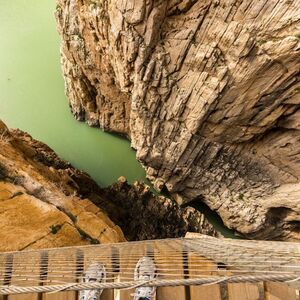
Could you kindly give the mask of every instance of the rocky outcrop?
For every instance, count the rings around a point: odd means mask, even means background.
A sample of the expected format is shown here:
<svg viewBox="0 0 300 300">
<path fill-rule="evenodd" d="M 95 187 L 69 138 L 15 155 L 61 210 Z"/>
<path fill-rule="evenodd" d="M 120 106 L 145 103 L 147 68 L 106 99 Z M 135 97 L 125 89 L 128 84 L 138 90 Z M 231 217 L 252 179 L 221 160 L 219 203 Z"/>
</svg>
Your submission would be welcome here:
<svg viewBox="0 0 300 300">
<path fill-rule="evenodd" d="M 204 215 L 189 207 L 182 209 L 172 201 L 162 196 L 154 196 L 144 184 L 137 182 L 131 187 L 122 176 L 116 184 L 104 189 L 100 188 L 89 175 L 75 168 L 69 163 L 60 159 L 49 147 L 42 143 L 33 139 L 30 135 L 19 130 L 9 130 L 0 120 L 0 223 L 1 227 L 0 238 L 2 242 L 0 246 L 0 251 L 20 250 L 32 248 L 44 248 L 98 243 L 117 242 L 132 240 L 184 236 L 187 231 L 203 233 L 215 236 L 220 236 L 206 219 Z"/>
<path fill-rule="evenodd" d="M 159 239 L 179 237 L 184 237 L 187 232 L 196 232 L 212 236 L 221 237 L 221 233 L 216 231 L 213 226 L 209 223 L 204 214 L 189 206 L 182 208 L 172 200 L 163 196 L 155 196 L 145 184 L 136 181 L 133 185 L 129 185 L 124 177 L 120 177 L 118 181 L 109 187 L 97 193 L 97 197 L 91 197 L 95 204 L 105 207 L 109 215 L 122 229 L 126 237 L 130 240 L 144 240 Z M 102 199 L 106 199 L 104 202 Z"/>
<path fill-rule="evenodd" d="M 137 157 L 145 167 L 149 178 L 158 190 L 166 189 L 181 203 L 197 199 L 203 201 L 220 215 L 227 226 L 233 228 L 252 238 L 299 240 L 300 217 L 300 152 L 299 117 L 300 89 L 299 78 L 300 56 L 299 27 L 300 1 L 200 0 L 143 0 L 139 1 L 95 0 L 86 1 L 68 0 L 58 0 L 56 13 L 58 28 L 62 38 L 61 55 L 67 93 L 73 113 L 77 119 L 84 120 L 91 125 L 130 136 L 133 146 L 137 151 Z"/>
<path fill-rule="evenodd" d="M 32 248 L 43 248 L 113 242 L 125 241 L 124 235 L 119 227 L 113 223 L 105 213 L 88 199 L 80 199 L 75 192 L 76 184 L 67 173 L 77 171 L 69 165 L 61 161 L 54 155 L 53 151 L 43 144 L 34 140 L 28 135 L 19 131 L 9 131 L 5 125 L 0 121 L 0 224 L 1 228 L 0 235 L 1 244 L 0 251 L 22 250 Z M 49 166 L 51 159 L 54 163 Z"/>
</svg>

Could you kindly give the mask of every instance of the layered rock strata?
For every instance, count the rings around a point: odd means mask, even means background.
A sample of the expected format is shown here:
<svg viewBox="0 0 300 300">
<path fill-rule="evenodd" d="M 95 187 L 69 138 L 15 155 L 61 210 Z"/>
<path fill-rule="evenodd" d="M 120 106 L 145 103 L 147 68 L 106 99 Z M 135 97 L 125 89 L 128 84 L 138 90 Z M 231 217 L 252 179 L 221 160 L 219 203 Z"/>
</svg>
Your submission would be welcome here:
<svg viewBox="0 0 300 300">
<path fill-rule="evenodd" d="M 296 240 L 300 238 L 300 163 L 299 107 L 300 99 L 300 54 L 300 2 L 296 0 L 279 1 L 223 0 L 109 0 L 57 0 L 56 18 L 62 41 L 61 51 L 63 72 L 71 108 L 75 117 L 92 125 L 130 136 L 133 146 L 137 151 L 137 157 L 145 167 L 149 178 L 158 190 L 166 189 L 181 203 L 197 199 L 204 202 L 221 216 L 225 224 L 249 237 L 267 239 L 283 239 Z"/>
<path fill-rule="evenodd" d="M 60 159 L 48 146 L 34 139 L 29 135 L 19 130 L 9 130 L 0 120 L 0 223 L 1 227 L 0 236 L 1 243 L 0 251 L 20 250 L 32 248 L 43 248 L 113 242 L 121 242 L 126 240 L 138 240 L 142 239 L 183 236 L 188 231 L 210 234 L 214 236 L 219 236 L 203 215 L 191 208 L 182 209 L 165 197 L 155 197 L 144 184 L 137 183 L 133 186 L 128 185 L 122 177 L 119 182 L 106 189 L 102 189 L 85 173 L 75 168 L 69 163 Z"/>
</svg>

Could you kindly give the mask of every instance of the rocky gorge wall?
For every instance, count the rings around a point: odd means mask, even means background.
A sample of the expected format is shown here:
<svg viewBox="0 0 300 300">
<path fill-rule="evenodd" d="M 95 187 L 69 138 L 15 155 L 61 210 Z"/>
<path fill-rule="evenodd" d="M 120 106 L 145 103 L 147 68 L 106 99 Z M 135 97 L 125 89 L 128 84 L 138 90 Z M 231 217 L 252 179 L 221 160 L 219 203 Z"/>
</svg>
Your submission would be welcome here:
<svg viewBox="0 0 300 300">
<path fill-rule="evenodd" d="M 129 136 L 137 154 L 137 158 L 145 166 L 148 176 L 157 190 L 168 190 L 179 204 L 197 200 L 202 201 L 219 214 L 226 225 L 251 238 L 299 240 L 300 236 L 300 137 L 299 133 L 300 73 L 300 2 L 296 0 L 264 0 L 260 1 L 236 0 L 57 0 L 56 14 L 58 29 L 62 39 L 61 48 L 61 59 L 67 94 L 73 114 L 79 120 L 85 120 L 88 124 Z"/>
<path fill-rule="evenodd" d="M 52 150 L 45 145 L 33 139 L 28 135 L 18 130 L 10 132 L 0 119 L 0 224 L 1 228 L 0 235 L 1 244 L 0 251 L 11 251 L 38 248 L 43 248 L 125 241 L 122 230 L 110 220 L 106 213 L 85 197 L 80 198 L 76 191 L 78 187 L 69 174 L 79 172 L 67 163 L 58 159 Z"/>
<path fill-rule="evenodd" d="M 123 177 L 109 188 L 101 189 L 89 175 L 75 168 L 69 163 L 61 159 L 47 145 L 35 140 L 29 135 L 19 130 L 9 130 L 4 123 L 0 120 L 0 238 L 1 242 L 0 251 L 10 251 L 37 248 L 43 248 L 117 242 L 155 238 L 176 237 L 184 236 L 187 231 L 203 233 L 215 236 L 220 236 L 202 214 L 190 207 L 181 208 L 163 196 L 157 197 L 152 195 L 147 187 L 140 183 L 136 183 L 132 186 L 128 185 Z"/>
</svg>

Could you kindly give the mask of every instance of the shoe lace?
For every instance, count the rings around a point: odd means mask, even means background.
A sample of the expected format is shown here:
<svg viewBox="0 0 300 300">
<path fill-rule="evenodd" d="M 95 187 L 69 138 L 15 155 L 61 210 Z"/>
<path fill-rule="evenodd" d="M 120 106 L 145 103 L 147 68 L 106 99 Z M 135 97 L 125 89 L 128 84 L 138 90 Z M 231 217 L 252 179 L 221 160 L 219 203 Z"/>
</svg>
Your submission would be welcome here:
<svg viewBox="0 0 300 300">
<path fill-rule="evenodd" d="M 151 287 L 138 287 L 132 295 L 131 293 L 131 296 L 140 298 L 147 298 L 151 299 L 154 295 L 155 291 L 155 288 Z"/>
<path fill-rule="evenodd" d="M 83 293 L 80 298 L 80 300 L 96 300 L 100 299 L 101 292 L 98 290 L 88 290 L 81 292 Z"/>
</svg>

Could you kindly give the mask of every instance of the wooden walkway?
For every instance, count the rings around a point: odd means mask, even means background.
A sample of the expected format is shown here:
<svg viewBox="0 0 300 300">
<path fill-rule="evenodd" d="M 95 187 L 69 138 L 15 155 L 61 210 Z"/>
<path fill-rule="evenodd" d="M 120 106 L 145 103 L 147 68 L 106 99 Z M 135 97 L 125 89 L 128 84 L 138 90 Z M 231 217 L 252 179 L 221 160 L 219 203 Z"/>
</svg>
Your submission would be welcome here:
<svg viewBox="0 0 300 300">
<path fill-rule="evenodd" d="M 136 243 L 134 247 L 121 247 L 117 244 L 107 246 L 108 256 L 100 257 L 101 261 L 105 260 L 105 266 L 108 273 L 108 282 L 121 282 L 132 279 L 134 268 L 138 259 L 147 253 L 152 256 L 158 268 L 159 279 L 170 279 L 176 273 L 177 278 L 196 278 L 200 276 L 228 275 L 235 274 L 236 269 L 222 263 L 217 263 L 210 257 L 214 253 L 207 250 L 207 256 L 203 256 L 194 251 L 185 251 L 181 243 L 173 240 L 169 243 L 161 243 L 161 241 L 153 241 L 149 243 Z M 80 278 L 84 270 L 95 258 L 97 248 L 91 247 L 84 248 L 70 248 L 63 251 L 58 250 L 52 251 L 45 250 L 39 251 L 8 253 L 4 255 L 0 254 L 0 276 L 3 285 L 17 285 L 22 286 L 56 284 L 63 282 L 76 282 L 76 278 Z M 158 287 L 155 300 L 300 300 L 299 291 L 292 288 L 286 284 L 269 282 L 259 282 L 257 283 L 228 283 L 203 286 Z M 42 294 L 2 295 L 0 300 L 75 300 L 79 296 L 76 291 Z M 134 289 L 125 290 L 104 290 L 100 300 L 131 300 Z M 227 261 L 232 262 L 228 256 Z"/>
<path fill-rule="evenodd" d="M 300 300 L 299 292 L 291 288 L 284 284 L 276 283 L 270 283 L 248 284 L 241 284 L 214 285 L 207 287 L 202 287 L 192 286 L 184 288 L 185 287 L 166 287 L 158 288 L 155 300 Z M 0 300 L 77 300 L 77 292 L 60 292 L 55 294 L 30 294 L 18 295 L 0 296 Z M 105 290 L 102 294 L 100 300 L 132 300 L 130 293 L 133 291 L 117 291 Z"/>
<path fill-rule="evenodd" d="M 202 287 L 192 286 L 184 288 L 185 287 L 166 287 L 158 288 L 155 300 L 299 300 L 299 292 L 286 286 L 288 285 L 277 283 L 270 283 L 248 284 L 229 284 L 222 286 L 218 285 L 214 285 L 207 287 Z M 60 292 L 55 294 L 35 294 L 0 296 L 0 300 L 77 300 L 77 292 Z M 105 290 L 102 294 L 100 300 L 132 300 L 130 293 L 133 291 L 117 291 Z"/>
</svg>

